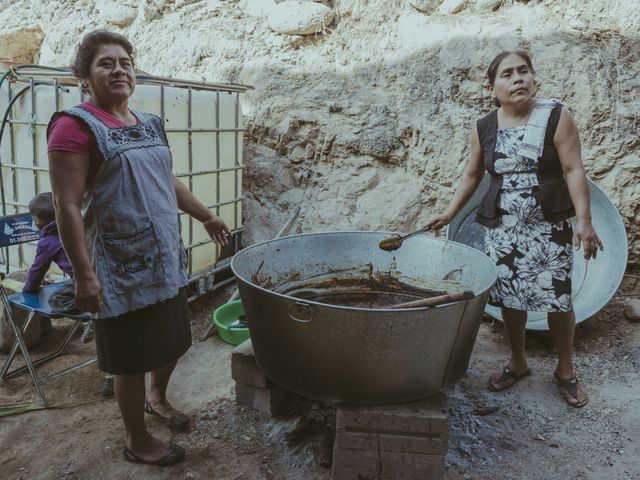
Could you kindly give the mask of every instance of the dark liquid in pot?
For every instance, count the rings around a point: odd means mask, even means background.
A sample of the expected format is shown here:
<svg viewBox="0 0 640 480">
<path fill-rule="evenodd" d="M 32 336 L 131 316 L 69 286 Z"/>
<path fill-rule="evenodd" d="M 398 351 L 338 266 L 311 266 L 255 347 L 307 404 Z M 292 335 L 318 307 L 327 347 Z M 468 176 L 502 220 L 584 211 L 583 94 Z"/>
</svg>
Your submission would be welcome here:
<svg viewBox="0 0 640 480">
<path fill-rule="evenodd" d="M 301 299 L 334 305 L 362 308 L 385 308 L 402 303 L 445 294 L 447 291 L 420 288 L 402 282 L 388 275 L 383 275 L 379 277 L 339 279 L 335 278 L 328 281 L 298 285 L 294 288 L 281 292 Z"/>
</svg>

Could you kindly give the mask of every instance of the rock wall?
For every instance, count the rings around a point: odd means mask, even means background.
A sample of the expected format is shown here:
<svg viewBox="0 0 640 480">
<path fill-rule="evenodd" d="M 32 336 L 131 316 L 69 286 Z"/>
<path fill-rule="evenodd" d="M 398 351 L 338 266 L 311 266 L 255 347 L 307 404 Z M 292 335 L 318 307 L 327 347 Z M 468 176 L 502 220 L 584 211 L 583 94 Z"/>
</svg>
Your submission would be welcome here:
<svg viewBox="0 0 640 480">
<path fill-rule="evenodd" d="M 330 1 L 218 0 L 30 1 L 0 2 L 0 60 L 12 51 L 10 58 L 59 65 L 69 64 L 81 35 L 94 28 L 111 28 L 126 35 L 136 47 L 138 68 L 157 75 L 245 83 L 257 87 L 242 98 L 247 128 L 245 151 L 245 216 L 250 242 L 268 238 L 277 231 L 297 204 L 303 207 L 295 227 L 304 232 L 332 229 L 387 229 L 410 230 L 422 224 L 430 214 L 444 208 L 452 195 L 468 154 L 468 135 L 477 118 L 491 110 L 484 77 L 488 63 L 501 49 L 524 48 L 532 54 L 537 74 L 538 96 L 562 99 L 573 112 L 581 132 L 584 160 L 589 176 L 605 189 L 622 213 L 630 238 L 630 264 L 640 265 L 640 89 L 639 62 L 640 0 L 340 0 Z M 5 36 L 23 30 L 23 49 L 5 45 Z"/>
</svg>

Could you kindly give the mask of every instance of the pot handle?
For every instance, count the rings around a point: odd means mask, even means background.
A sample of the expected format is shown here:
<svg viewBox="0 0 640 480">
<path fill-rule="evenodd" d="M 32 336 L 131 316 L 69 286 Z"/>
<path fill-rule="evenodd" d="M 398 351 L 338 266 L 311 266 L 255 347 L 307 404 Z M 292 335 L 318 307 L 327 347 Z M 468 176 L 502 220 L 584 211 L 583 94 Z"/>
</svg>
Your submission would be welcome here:
<svg viewBox="0 0 640 480">
<path fill-rule="evenodd" d="M 304 324 L 312 322 L 314 319 L 314 311 L 312 306 L 308 304 L 300 302 L 295 302 L 290 305 L 289 311 L 289 318 L 299 323 L 304 323 Z M 305 311 L 310 313 L 309 318 L 301 318 L 297 316 L 292 313 L 297 306 L 301 311 Z"/>
</svg>

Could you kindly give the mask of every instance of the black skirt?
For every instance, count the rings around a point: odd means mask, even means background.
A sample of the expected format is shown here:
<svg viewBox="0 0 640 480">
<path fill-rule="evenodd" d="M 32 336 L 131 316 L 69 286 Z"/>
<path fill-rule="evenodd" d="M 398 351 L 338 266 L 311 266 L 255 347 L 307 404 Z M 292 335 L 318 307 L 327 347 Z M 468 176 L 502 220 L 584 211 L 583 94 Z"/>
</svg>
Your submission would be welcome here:
<svg viewBox="0 0 640 480">
<path fill-rule="evenodd" d="M 188 350 L 192 342 L 190 323 L 188 317 L 186 288 L 182 288 L 175 297 L 119 316 L 95 320 L 95 335 L 98 367 L 105 372 L 118 375 L 138 374 L 152 371 L 176 361 Z"/>
</svg>

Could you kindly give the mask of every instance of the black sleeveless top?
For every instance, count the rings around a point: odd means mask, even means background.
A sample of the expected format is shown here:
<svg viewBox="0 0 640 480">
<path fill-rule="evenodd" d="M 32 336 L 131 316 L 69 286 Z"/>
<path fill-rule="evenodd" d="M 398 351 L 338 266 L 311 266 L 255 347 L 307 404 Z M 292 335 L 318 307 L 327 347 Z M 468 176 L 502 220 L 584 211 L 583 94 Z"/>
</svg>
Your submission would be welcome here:
<svg viewBox="0 0 640 480">
<path fill-rule="evenodd" d="M 538 159 L 538 169 L 537 173 L 540 201 L 543 215 L 546 220 L 553 223 L 568 219 L 575 216 L 575 211 L 563 173 L 553 140 L 557 127 L 563 105 L 557 104 L 550 114 L 545 135 L 543 153 Z M 490 228 L 496 227 L 499 223 L 498 204 L 500 189 L 502 185 L 503 177 L 494 170 L 497 128 L 497 109 L 478 121 L 477 127 L 485 169 L 490 175 L 490 184 L 476 211 L 476 221 L 481 224 Z"/>
</svg>

